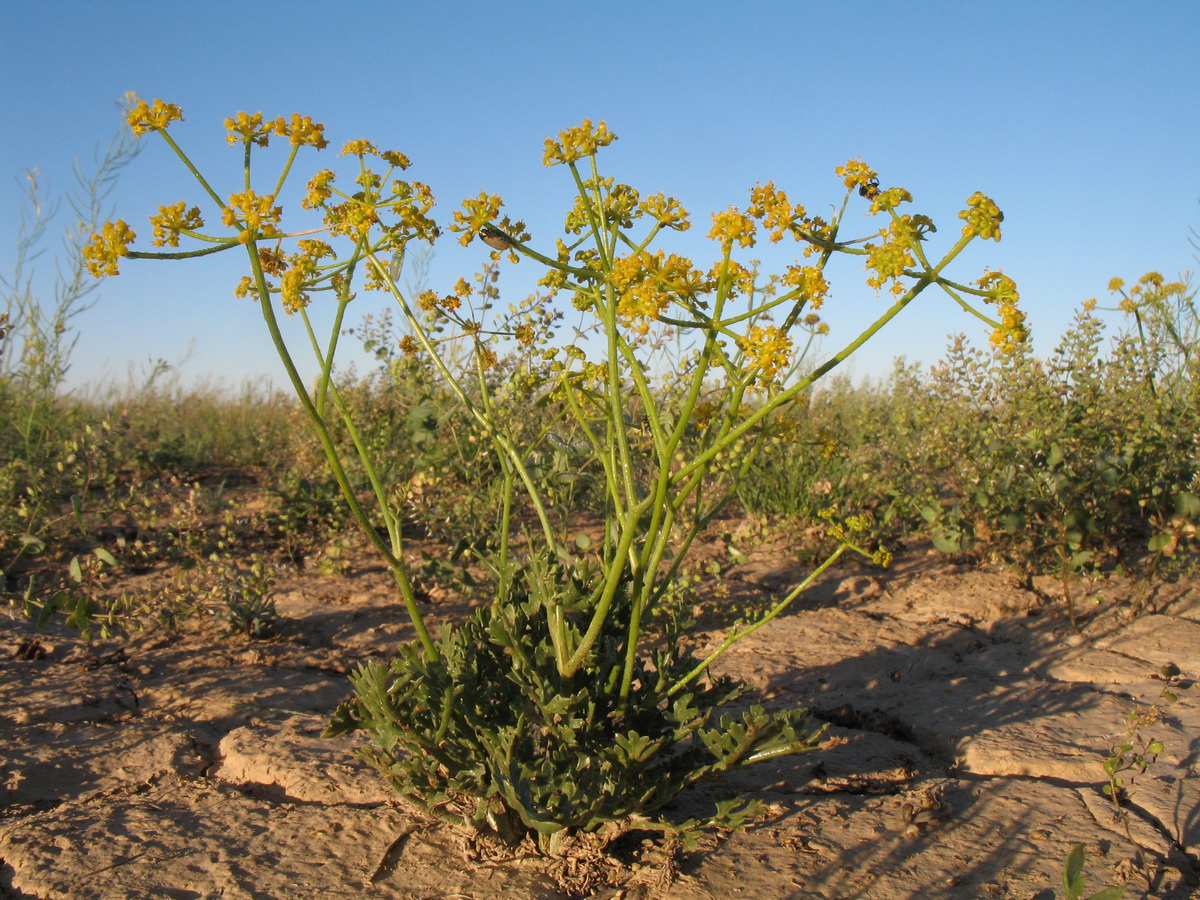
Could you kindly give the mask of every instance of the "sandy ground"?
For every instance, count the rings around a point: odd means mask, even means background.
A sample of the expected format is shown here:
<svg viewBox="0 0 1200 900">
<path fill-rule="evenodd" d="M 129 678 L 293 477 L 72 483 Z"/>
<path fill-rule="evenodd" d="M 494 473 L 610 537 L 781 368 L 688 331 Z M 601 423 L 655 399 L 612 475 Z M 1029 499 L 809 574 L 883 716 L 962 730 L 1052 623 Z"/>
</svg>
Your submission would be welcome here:
<svg viewBox="0 0 1200 900">
<path fill-rule="evenodd" d="M 1190 898 L 1200 887 L 1200 708 L 1189 689 L 1145 733 L 1164 742 L 1164 752 L 1130 787 L 1128 835 L 1102 792 L 1103 762 L 1132 709 L 1156 701 L 1164 685 L 1155 673 L 1170 661 L 1190 680 L 1200 675 L 1200 585 L 1187 582 L 1161 586 L 1150 597 L 1149 610 L 1133 620 L 1120 611 L 1133 587 L 1097 584 L 1082 633 L 1074 633 L 1059 606 L 1015 587 L 1003 572 L 962 569 L 915 545 L 889 570 L 837 569 L 796 608 L 732 649 L 720 668 L 750 683 L 767 707 L 807 706 L 833 727 L 820 751 L 737 772 L 734 787 L 767 803 L 768 817 L 742 833 L 711 836 L 698 850 L 671 856 L 652 843 L 608 847 L 609 883 L 590 883 L 574 860 L 498 859 L 399 804 L 374 772 L 351 756 L 355 740 L 319 738 L 331 711 L 349 692 L 345 674 L 357 661 L 389 654 L 410 632 L 379 571 L 368 566 L 338 578 L 298 572 L 279 585 L 280 635 L 270 642 L 219 641 L 216 623 L 192 622 L 181 635 L 155 634 L 128 641 L 87 644 L 65 631 L 34 632 L 22 619 L 0 617 L 0 898 L 54 898 L 552 898 L 569 896 L 648 898 L 1016 898 L 1042 900 L 1063 896 L 1060 869 L 1072 844 L 1086 844 L 1088 892 L 1124 882 L 1128 897 Z M 784 554 L 759 553 L 733 574 L 735 595 L 775 591 L 804 572 Z M 464 611 L 442 603 L 433 612 L 451 619 Z"/>
</svg>

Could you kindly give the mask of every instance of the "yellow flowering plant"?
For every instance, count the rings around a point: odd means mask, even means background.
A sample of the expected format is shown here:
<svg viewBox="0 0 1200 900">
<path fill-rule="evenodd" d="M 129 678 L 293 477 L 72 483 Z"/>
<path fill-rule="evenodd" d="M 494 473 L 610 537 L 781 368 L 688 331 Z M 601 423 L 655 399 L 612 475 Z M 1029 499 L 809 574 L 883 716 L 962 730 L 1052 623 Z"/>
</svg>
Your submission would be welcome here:
<svg viewBox="0 0 1200 900">
<path fill-rule="evenodd" d="M 245 147 L 245 182 L 224 195 L 209 185 L 167 131 L 183 113 L 159 100 L 130 109 L 133 130 L 163 136 L 217 207 L 224 233 L 209 233 L 200 209 L 182 202 L 161 208 L 152 221 L 156 246 L 175 248 L 182 237 L 208 245 L 192 251 L 130 250 L 135 233 L 122 221 L 96 233 L 86 255 L 94 275 L 114 274 L 123 258 L 180 258 L 242 247 L 250 270 L 236 292 L 256 298 L 272 339 L 355 519 L 386 561 L 418 636 L 389 667 L 369 662 L 352 676 L 356 697 L 338 709 L 328 734 L 366 729 L 374 746 L 363 754 L 402 794 L 432 813 L 512 842 L 533 834 L 544 851 L 558 852 L 571 833 L 650 816 L 694 782 L 721 777 L 734 767 L 817 746 L 804 711 L 723 711 L 744 688 L 711 670 L 728 647 L 776 617 L 839 557 L 850 551 L 887 564 L 887 550 L 866 547 L 869 519 L 826 512 L 836 550 L 801 583 L 731 630 L 718 648 L 697 659 L 686 642 L 683 564 L 696 539 L 731 499 L 765 442 L 784 434 L 814 385 L 931 286 L 988 323 L 1001 343 L 1021 344 L 1027 336 L 1012 280 L 995 272 L 969 284 L 948 279 L 946 268 L 975 237 L 999 239 L 1001 212 L 981 193 L 970 198 L 961 237 L 935 262 L 926 252 L 932 220 L 898 211 L 912 197 L 901 188 L 880 189 L 877 175 L 859 160 L 838 169 L 846 191 L 831 220 L 811 216 L 772 183 L 753 188 L 746 209 L 729 208 L 711 215 L 712 257 L 703 263 L 651 245 L 692 225 L 680 202 L 660 193 L 647 196 L 600 173 L 596 154 L 618 138 L 602 123 L 584 122 L 545 141 L 544 163 L 566 168 L 577 192 L 560 237 L 548 243 L 503 213 L 502 198 L 484 193 L 464 201 L 447 226 L 466 247 L 479 239 L 489 259 L 477 283 L 411 295 L 398 284 L 408 244 L 439 238 L 429 187 L 399 178 L 409 159 L 356 140 L 342 150 L 359 163 L 348 183 L 326 168 L 310 178 L 302 205 L 324 216 L 316 231 L 288 231 L 278 198 L 300 147 L 324 148 L 323 129 L 307 119 L 239 115 L 227 121 L 230 142 Z M 399 350 L 420 357 L 493 450 L 503 509 L 495 551 L 484 560 L 493 575 L 493 600 L 466 622 L 432 635 L 423 618 L 404 559 L 401 514 L 375 469 L 333 372 L 346 308 L 356 289 L 382 290 L 392 297 L 406 329 Z M 825 268 L 834 255 L 861 255 L 871 284 L 892 297 L 873 323 L 818 366 L 804 362 L 814 337 L 828 332 L 818 313 L 832 292 Z M 571 535 L 571 516 L 554 514 L 581 481 L 599 486 L 604 522 L 599 541 Z M 538 294 L 501 312 L 496 281 L 500 266 L 523 260 L 544 266 Z M 276 304 L 301 320 L 322 372 L 314 387 L 304 385 L 280 326 Z M 762 238 L 794 241 L 802 258 L 779 275 L 765 277 L 743 255 Z M 276 181 L 261 192 L 252 187 L 251 158 L 274 137 L 287 138 L 291 149 Z M 336 425 L 348 432 L 370 487 L 370 503 L 356 495 L 330 430 Z M 703 822 L 658 820 L 659 826 L 689 836 L 706 824 L 735 825 L 754 809 L 733 799 Z M 843 237 L 846 209 L 858 194 L 884 223 L 864 237 Z M 337 309 L 330 337 L 319 341 L 306 310 L 324 292 Z M 556 329 L 567 314 L 578 323 L 572 341 L 560 341 Z M 514 533 L 517 512 L 528 511 L 534 530 Z M 1001 307 L 996 319 L 975 308 L 981 302 Z"/>
</svg>

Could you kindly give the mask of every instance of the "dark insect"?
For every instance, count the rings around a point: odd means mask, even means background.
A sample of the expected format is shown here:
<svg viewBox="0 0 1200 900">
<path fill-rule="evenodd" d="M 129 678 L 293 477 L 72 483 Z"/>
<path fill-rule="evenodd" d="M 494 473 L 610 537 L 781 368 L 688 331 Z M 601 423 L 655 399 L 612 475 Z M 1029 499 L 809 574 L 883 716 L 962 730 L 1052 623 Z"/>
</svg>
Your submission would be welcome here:
<svg viewBox="0 0 1200 900">
<path fill-rule="evenodd" d="M 514 246 L 514 242 L 503 232 L 492 226 L 488 225 L 481 228 L 479 232 L 479 236 L 488 246 L 501 251 L 510 249 Z"/>
</svg>

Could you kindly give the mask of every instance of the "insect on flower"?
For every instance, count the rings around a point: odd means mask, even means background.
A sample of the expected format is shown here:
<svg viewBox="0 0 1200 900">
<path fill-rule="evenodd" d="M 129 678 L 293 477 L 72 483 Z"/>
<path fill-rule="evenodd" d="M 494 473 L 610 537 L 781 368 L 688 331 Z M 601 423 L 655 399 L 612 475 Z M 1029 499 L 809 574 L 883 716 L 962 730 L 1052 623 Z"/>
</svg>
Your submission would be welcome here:
<svg viewBox="0 0 1200 900">
<path fill-rule="evenodd" d="M 485 225 L 479 231 L 479 236 L 488 246 L 501 251 L 511 249 L 514 245 L 513 240 L 503 232 L 493 226 Z"/>
</svg>

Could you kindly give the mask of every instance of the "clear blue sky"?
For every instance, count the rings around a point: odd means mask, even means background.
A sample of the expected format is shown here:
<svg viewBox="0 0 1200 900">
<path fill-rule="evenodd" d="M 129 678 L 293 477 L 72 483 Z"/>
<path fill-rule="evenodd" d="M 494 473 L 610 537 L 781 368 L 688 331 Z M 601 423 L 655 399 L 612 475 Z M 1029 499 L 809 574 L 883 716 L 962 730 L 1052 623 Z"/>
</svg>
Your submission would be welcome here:
<svg viewBox="0 0 1200 900">
<path fill-rule="evenodd" d="M 180 104 L 187 120 L 171 132 L 229 192 L 239 153 L 225 145 L 222 119 L 242 109 L 274 116 L 300 112 L 324 123 L 331 148 L 301 157 L 297 180 L 330 165 L 344 140 L 362 136 L 413 158 L 408 176 L 432 185 L 444 220 L 464 197 L 492 191 L 550 247 L 569 194 L 565 169 L 541 166 L 542 140 L 586 117 L 605 120 L 621 138 L 601 158 L 607 173 L 648 193 L 663 191 L 682 200 L 697 224 L 675 249 L 700 255 L 709 211 L 746 203 L 748 187 L 771 179 L 815 212 L 840 199 L 834 166 L 859 156 L 879 171 L 884 185 L 905 185 L 948 242 L 958 233 L 957 212 L 975 189 L 992 196 L 1006 213 L 1002 243 L 986 242 L 956 270 L 966 280 L 990 265 L 1016 278 L 1041 352 L 1048 351 L 1082 300 L 1103 294 L 1112 275 L 1132 280 L 1153 268 L 1171 277 L 1195 265 L 1188 229 L 1200 224 L 1200 2 L 894 2 L 567 2 L 279 2 L 275 0 L 110 3 L 0 0 L 0 110 L 7 127 L 0 160 L 0 268 L 11 266 L 23 170 L 37 167 L 52 191 L 70 187 L 72 160 L 86 159 L 119 128 L 114 103 L 127 91 Z M 152 357 L 178 363 L 185 382 L 212 376 L 228 385 L 264 375 L 284 384 L 254 305 L 231 296 L 242 262 L 233 255 L 183 263 L 127 261 L 119 278 L 105 282 L 97 306 L 82 317 L 71 385 L 122 382 Z M 983 325 L 932 293 L 853 363 L 854 375 L 884 375 L 897 354 L 932 363 L 953 331 L 986 342 Z M 129 168 L 112 200 L 118 214 L 147 236 L 146 217 L 160 204 L 202 197 L 157 138 Z M 826 317 L 834 331 L 824 347 L 832 351 L 886 303 L 865 287 L 856 265 L 840 271 Z M 445 290 L 484 259 L 480 244 L 463 251 L 451 237 L 438 244 L 431 285 Z M 513 301 L 529 292 L 537 268 L 524 262 L 501 281 Z M 787 260 L 761 243 L 753 255 L 780 269 Z M 365 294 L 357 315 L 380 307 L 382 296 Z"/>
</svg>

